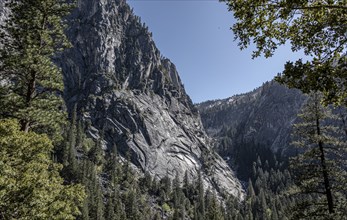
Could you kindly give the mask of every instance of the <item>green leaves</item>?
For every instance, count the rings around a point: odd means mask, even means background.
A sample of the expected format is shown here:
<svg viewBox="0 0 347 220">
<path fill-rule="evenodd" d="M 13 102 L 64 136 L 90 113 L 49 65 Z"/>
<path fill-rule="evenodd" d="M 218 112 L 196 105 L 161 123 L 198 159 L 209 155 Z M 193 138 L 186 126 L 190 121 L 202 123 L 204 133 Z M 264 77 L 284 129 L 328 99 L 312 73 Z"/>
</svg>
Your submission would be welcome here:
<svg viewBox="0 0 347 220">
<path fill-rule="evenodd" d="M 22 0 L 20 1 L 9 1 L 7 4 L 11 11 L 11 15 L 7 21 L 2 32 L 3 38 L 3 47 L 0 51 L 0 81 L 5 83 L 0 83 L 0 118 L 7 118 L 9 117 L 19 119 L 21 125 L 21 129 L 25 131 L 32 130 L 41 133 L 47 133 L 55 142 L 61 140 L 61 128 L 66 122 L 66 115 L 63 109 L 64 104 L 61 95 L 64 87 L 62 73 L 60 69 L 53 63 L 52 58 L 57 53 L 70 45 L 64 33 L 65 24 L 62 18 L 69 13 L 73 6 L 70 1 L 46 0 Z"/>
<path fill-rule="evenodd" d="M 299 60 L 295 63 L 290 63 L 285 66 L 285 71 L 276 80 L 287 84 L 291 87 L 298 88 L 305 92 L 316 91 L 320 91 L 324 93 L 326 102 L 338 104 L 347 104 L 346 98 L 347 90 L 340 82 L 346 80 L 347 24 L 347 2 L 343 0 L 330 1 L 316 0 L 311 1 L 305 0 L 295 0 L 291 1 L 283 0 L 224 0 L 228 3 L 229 8 L 234 14 L 237 21 L 232 28 L 241 49 L 247 48 L 251 44 L 255 44 L 256 48 L 252 56 L 254 58 L 260 56 L 271 57 L 279 46 L 289 42 L 293 51 L 303 50 L 306 55 L 312 57 L 313 60 L 304 64 Z M 315 85 L 317 77 L 312 77 L 316 74 L 319 75 L 319 80 L 324 81 L 323 85 Z"/>
<path fill-rule="evenodd" d="M 273 1 L 257 0 L 235 1 L 227 1 L 230 10 L 233 11 L 234 15 L 237 20 L 236 24 L 232 28 L 235 34 L 235 38 L 240 41 L 241 48 L 246 47 L 253 41 L 257 46 L 256 57 L 267 53 L 271 56 L 278 46 L 283 44 L 288 40 L 292 45 L 293 50 L 304 49 L 307 55 L 317 56 L 323 53 L 329 55 L 334 50 L 340 53 L 346 45 L 346 26 L 347 18 L 346 14 L 347 10 L 347 4 L 345 0 L 331 1 L 324 1 L 320 0 L 308 1 L 301 0 L 291 1 L 279 0 Z"/>
<path fill-rule="evenodd" d="M 276 80 L 287 85 L 292 88 L 297 88 L 306 93 L 315 92 L 319 91 L 323 93 L 324 97 L 324 103 L 327 104 L 343 105 L 347 105 L 347 91 L 345 85 L 347 78 L 346 65 L 347 61 L 347 57 L 341 57 L 335 59 L 331 61 L 321 62 L 317 59 L 315 59 L 311 62 L 305 62 L 305 63 L 301 60 L 296 61 L 295 63 L 289 62 L 286 63 L 284 71 L 282 75 L 276 78 Z"/>
<path fill-rule="evenodd" d="M 54 164 L 50 158 L 53 148 L 52 143 L 46 135 L 41 135 L 30 132 L 26 133 L 21 131 L 17 120 L 0 120 L 0 215 L 5 219 L 73 219 L 80 214 L 79 209 L 85 197 L 84 188 L 80 185 L 63 185 L 63 179 L 58 175 L 62 165 Z"/>
<path fill-rule="evenodd" d="M 64 180 L 59 176 L 62 166 L 51 161 L 53 148 L 52 140 L 55 143 L 62 140 L 62 128 L 65 123 L 66 114 L 63 108 L 64 104 L 61 95 L 63 88 L 62 72 L 52 61 L 52 56 L 69 45 L 64 32 L 64 24 L 61 16 L 66 16 L 72 5 L 60 0 L 22 0 L 20 1 L 8 1 L 7 5 L 11 11 L 11 15 L 1 33 L 3 46 L 0 50 L 0 161 L 0 216 L 4 219 L 75 219 L 80 213 L 79 208 L 85 198 L 84 188 L 80 185 L 64 185 Z"/>
<path fill-rule="evenodd" d="M 345 135 L 342 128 L 337 126 L 340 118 L 333 114 L 331 109 L 321 105 L 321 95 L 316 94 L 312 94 L 310 98 L 304 107 L 300 116 L 301 121 L 294 125 L 293 145 L 297 146 L 299 154 L 295 157 L 291 158 L 291 168 L 294 174 L 295 184 L 290 191 L 292 195 L 295 195 L 297 202 L 293 210 L 293 218 L 297 219 L 305 217 L 312 218 L 324 217 L 324 219 L 340 219 L 341 213 L 346 212 L 345 207 L 340 205 L 346 203 L 346 198 L 336 199 L 346 191 L 345 181 L 347 177 L 345 169 L 346 165 L 345 157 L 347 152 L 345 146 Z"/>
</svg>

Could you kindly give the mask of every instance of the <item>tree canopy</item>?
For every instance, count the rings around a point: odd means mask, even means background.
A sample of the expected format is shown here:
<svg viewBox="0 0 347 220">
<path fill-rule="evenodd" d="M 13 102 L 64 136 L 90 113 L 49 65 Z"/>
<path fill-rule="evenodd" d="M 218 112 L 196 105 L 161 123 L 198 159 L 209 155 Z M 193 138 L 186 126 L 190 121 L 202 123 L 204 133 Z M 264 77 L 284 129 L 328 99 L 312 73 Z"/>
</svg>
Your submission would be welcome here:
<svg viewBox="0 0 347 220">
<path fill-rule="evenodd" d="M 305 92 L 316 91 L 323 91 L 326 101 L 339 104 L 342 103 L 346 104 L 347 90 L 344 85 L 347 77 L 346 69 L 347 65 L 346 51 L 347 47 L 347 0 L 294 0 L 290 1 L 284 0 L 222 0 L 225 1 L 237 20 L 232 29 L 241 49 L 247 48 L 250 44 L 255 44 L 256 49 L 253 53 L 253 58 L 263 55 L 266 57 L 271 57 L 279 46 L 290 43 L 292 51 L 296 51 L 303 50 L 306 55 L 313 59 L 310 61 L 299 60 L 295 62 L 288 62 L 285 66 L 285 70 L 277 79 L 281 82 L 293 87 L 301 89 Z"/>
<path fill-rule="evenodd" d="M 20 127 L 18 121 L 10 119 L 0 120 L 0 219 L 73 219 L 80 214 L 79 208 L 82 204 L 85 197 L 84 188 L 80 185 L 63 185 L 64 181 L 58 174 L 61 169 L 61 165 L 54 163 L 51 158 L 53 147 L 52 143 L 46 135 L 37 134 L 33 132 L 26 132 L 20 131 Z"/>
<path fill-rule="evenodd" d="M 338 120 L 341 118 L 334 114 L 332 110 L 321 105 L 321 95 L 317 94 L 311 94 L 300 115 L 300 122 L 294 125 L 294 144 L 300 153 L 295 157 L 291 158 L 291 169 L 294 173 L 294 180 L 295 184 L 290 191 L 298 197 L 297 204 L 293 208 L 294 219 L 324 217 L 324 219 L 341 219 L 346 213 L 346 199 L 345 195 L 346 185 L 346 162 L 345 158 L 346 154 L 344 130 L 339 126 Z"/>
<path fill-rule="evenodd" d="M 40 133 L 47 133 L 51 137 L 56 136 L 61 133 L 61 126 L 64 122 L 65 115 L 61 93 L 63 89 L 63 84 L 62 71 L 52 62 L 52 57 L 62 50 L 70 45 L 64 33 L 65 26 L 62 18 L 67 15 L 71 9 L 72 5 L 69 1 L 45 0 L 23 0 L 19 1 L 7 0 L 6 5 L 10 10 L 10 14 L 4 24 L 0 29 L 0 97 L 0 118 L 15 118 L 19 120 L 21 125 L 21 129 L 25 131 L 33 130 Z"/>
</svg>

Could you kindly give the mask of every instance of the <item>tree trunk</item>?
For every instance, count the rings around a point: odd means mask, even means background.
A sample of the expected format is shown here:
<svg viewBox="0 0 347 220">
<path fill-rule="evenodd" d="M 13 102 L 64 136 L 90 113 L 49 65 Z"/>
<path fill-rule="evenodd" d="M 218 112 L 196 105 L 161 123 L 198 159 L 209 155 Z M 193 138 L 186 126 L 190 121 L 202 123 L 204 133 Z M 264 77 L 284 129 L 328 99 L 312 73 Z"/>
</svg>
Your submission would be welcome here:
<svg viewBox="0 0 347 220">
<path fill-rule="evenodd" d="M 323 142 L 321 140 L 318 142 L 320 153 L 320 155 L 322 170 L 324 181 L 325 193 L 327 198 L 328 206 L 329 213 L 334 213 L 333 197 L 332 195 L 330 182 L 329 178 L 328 171 L 326 164 L 324 150 L 323 146 Z M 319 117 L 316 117 L 316 123 L 317 135 L 320 136 L 321 134 L 320 128 L 320 124 Z"/>
<path fill-rule="evenodd" d="M 33 98 L 34 92 L 35 94 L 36 80 L 36 75 L 35 71 L 32 71 L 30 75 L 30 79 L 28 79 L 27 89 L 27 93 L 25 99 L 25 105 L 27 108 L 30 107 L 31 102 Z M 22 119 L 20 123 L 21 125 L 21 130 L 28 133 L 30 125 L 30 121 L 26 120 L 27 119 Z"/>
</svg>

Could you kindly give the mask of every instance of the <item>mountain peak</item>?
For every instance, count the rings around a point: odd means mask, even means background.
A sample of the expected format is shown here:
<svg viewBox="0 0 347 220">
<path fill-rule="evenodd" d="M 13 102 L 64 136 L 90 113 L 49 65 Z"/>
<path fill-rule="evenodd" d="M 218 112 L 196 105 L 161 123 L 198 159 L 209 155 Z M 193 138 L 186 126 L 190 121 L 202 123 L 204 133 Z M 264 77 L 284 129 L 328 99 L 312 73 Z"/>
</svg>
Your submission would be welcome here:
<svg viewBox="0 0 347 220">
<path fill-rule="evenodd" d="M 210 141 L 203 129 L 199 114 L 186 93 L 175 66 L 169 59 L 162 57 L 154 42 L 148 29 L 132 11 L 128 5 L 122 0 L 114 1 L 105 0 L 101 1 L 79 1 L 78 6 L 69 18 L 68 36 L 73 45 L 71 49 L 65 51 L 57 61 L 63 69 L 65 82 L 65 98 L 70 110 L 76 105 L 79 116 L 84 122 L 91 138 L 97 139 L 103 137 L 106 151 L 115 145 L 122 156 L 126 155 L 130 151 L 132 163 L 140 170 L 161 178 L 168 175 L 172 179 L 178 174 L 183 180 L 183 176 L 186 171 L 191 179 L 195 179 L 201 171 L 205 186 L 220 192 L 227 192 L 241 199 L 245 196 L 240 183 L 233 172 L 221 158 L 212 150 Z"/>
</svg>

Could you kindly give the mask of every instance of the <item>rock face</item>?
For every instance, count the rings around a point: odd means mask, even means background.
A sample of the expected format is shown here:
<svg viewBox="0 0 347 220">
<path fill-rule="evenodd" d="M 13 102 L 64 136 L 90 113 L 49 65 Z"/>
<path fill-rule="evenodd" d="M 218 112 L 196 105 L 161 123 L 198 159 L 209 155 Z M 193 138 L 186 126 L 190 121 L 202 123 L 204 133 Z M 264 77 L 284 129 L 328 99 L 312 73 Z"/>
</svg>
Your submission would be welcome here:
<svg viewBox="0 0 347 220">
<path fill-rule="evenodd" d="M 77 105 L 78 112 L 87 125 L 87 131 L 93 139 L 103 138 L 103 147 L 105 151 L 115 145 L 122 156 L 130 151 L 132 163 L 141 170 L 161 178 L 167 175 L 173 179 L 177 174 L 182 178 L 186 171 L 191 179 L 196 178 L 201 171 L 206 188 L 210 187 L 220 192 L 225 191 L 241 199 L 245 196 L 240 184 L 233 172 L 223 160 L 210 147 L 210 142 L 203 129 L 199 114 L 185 91 L 175 67 L 169 60 L 161 56 L 152 39 L 151 35 L 146 26 L 142 24 L 139 17 L 135 16 L 124 0 L 78 0 L 78 7 L 68 19 L 69 23 L 68 36 L 74 47 L 67 50 L 56 59 L 64 72 L 65 88 L 65 97 L 69 110 Z"/>
<path fill-rule="evenodd" d="M 9 11 L 5 4 L 5 0 L 0 0 L 0 24 L 3 24 L 8 17 L 9 15 Z"/>
<path fill-rule="evenodd" d="M 204 127 L 209 135 L 218 139 L 222 139 L 226 136 L 232 140 L 231 147 L 235 147 L 235 145 L 248 143 L 252 142 L 258 145 L 266 146 L 276 153 L 287 153 L 290 141 L 291 127 L 293 123 L 297 119 L 297 115 L 306 98 L 299 90 L 289 89 L 275 82 L 267 82 L 262 86 L 249 93 L 238 95 L 222 100 L 209 101 L 197 105 L 201 116 Z"/>
<path fill-rule="evenodd" d="M 6 1 L 2 0 L 0 2 L 0 23 L 3 23 L 8 16 L 8 10 L 5 6 L 5 2 Z"/>
</svg>

